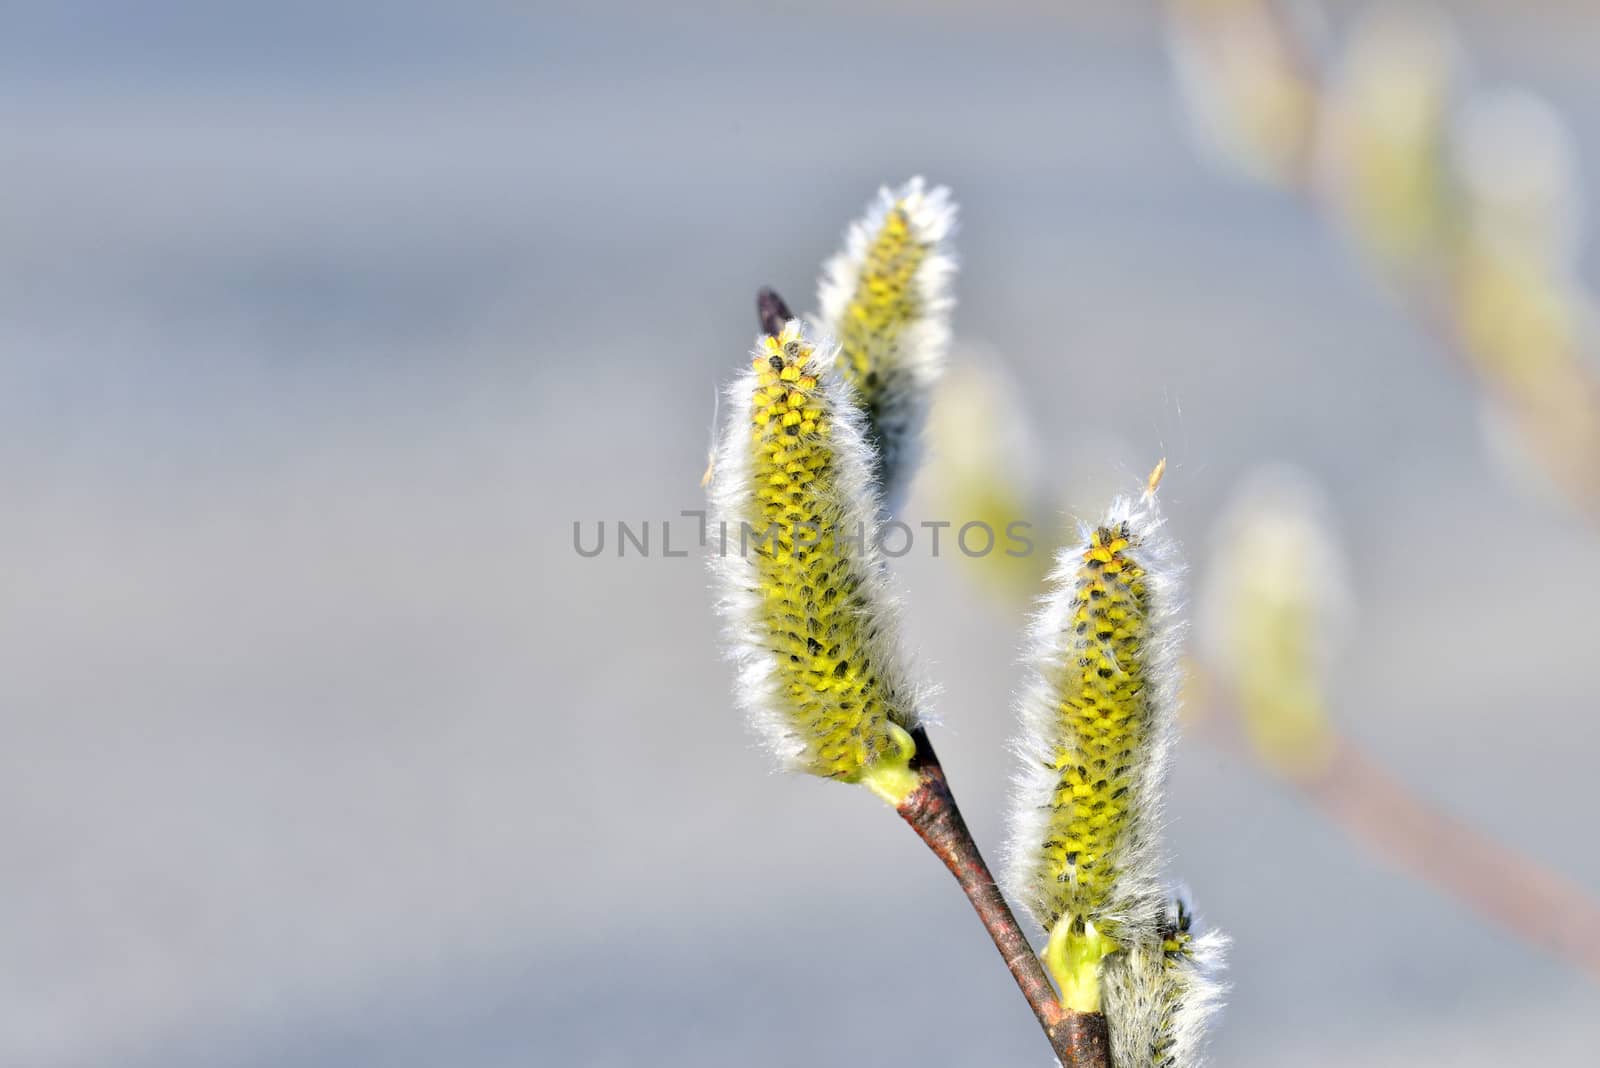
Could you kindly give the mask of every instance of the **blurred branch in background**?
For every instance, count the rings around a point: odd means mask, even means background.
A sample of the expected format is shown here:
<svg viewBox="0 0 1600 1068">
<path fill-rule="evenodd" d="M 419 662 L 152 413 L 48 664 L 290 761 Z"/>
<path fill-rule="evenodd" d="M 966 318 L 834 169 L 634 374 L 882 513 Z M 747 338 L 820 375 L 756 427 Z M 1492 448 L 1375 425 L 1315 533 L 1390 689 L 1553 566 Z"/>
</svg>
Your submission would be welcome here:
<svg viewBox="0 0 1600 1068">
<path fill-rule="evenodd" d="M 1280 468 L 1247 479 L 1220 525 L 1202 605 L 1203 663 L 1192 664 L 1187 704 L 1211 736 L 1242 743 L 1262 765 L 1295 787 L 1344 830 L 1394 866 L 1428 882 L 1532 944 L 1562 957 L 1595 979 L 1600 979 L 1600 907 L 1574 884 L 1507 845 L 1490 839 L 1429 804 L 1337 732 L 1329 713 L 1334 688 L 1331 682 L 1349 597 L 1344 565 L 1320 496 L 1302 476 Z"/>
<path fill-rule="evenodd" d="M 1568 127 L 1547 104 L 1525 91 L 1488 91 L 1466 84 L 1460 47 L 1448 24 L 1426 10 L 1397 5 L 1376 7 L 1359 21 L 1335 59 L 1325 63 L 1304 8 L 1277 0 L 1169 0 L 1169 40 L 1185 109 L 1201 147 L 1231 171 L 1303 194 L 1346 234 L 1384 283 L 1455 353 L 1481 386 L 1487 442 L 1523 484 L 1549 483 L 1594 521 L 1600 521 L 1600 363 L 1593 304 L 1579 283 L 1576 264 L 1581 209 Z"/>
<path fill-rule="evenodd" d="M 1332 716 L 1335 668 L 1351 597 L 1345 564 L 1323 496 L 1304 475 L 1279 467 L 1244 479 L 1231 508 L 1216 526 L 1217 549 L 1206 572 L 1198 629 L 1202 650 L 1187 666 L 1183 709 L 1189 728 L 1217 744 L 1237 749 L 1304 796 L 1356 841 L 1396 868 L 1430 884 L 1516 935 L 1600 980 L 1600 906 L 1569 880 L 1446 814 L 1339 733 Z M 1041 455 L 1020 413 L 1020 397 L 993 360 L 958 360 L 935 405 L 931 429 L 931 489 L 950 514 L 982 519 L 1000 529 L 1019 517 L 1034 523 L 1039 543 L 1030 558 L 989 557 L 970 560 L 969 576 L 984 592 L 1021 612 L 1061 533 L 1039 518 L 1051 514 L 1029 457 Z"/>
</svg>

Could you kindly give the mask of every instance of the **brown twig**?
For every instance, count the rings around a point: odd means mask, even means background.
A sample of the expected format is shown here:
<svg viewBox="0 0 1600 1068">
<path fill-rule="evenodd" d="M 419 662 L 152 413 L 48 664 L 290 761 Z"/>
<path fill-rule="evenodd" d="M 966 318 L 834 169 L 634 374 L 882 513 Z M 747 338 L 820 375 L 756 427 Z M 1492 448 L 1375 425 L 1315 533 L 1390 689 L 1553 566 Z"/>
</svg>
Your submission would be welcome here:
<svg viewBox="0 0 1600 1068">
<path fill-rule="evenodd" d="M 952 873 L 978 915 L 1065 1068 L 1110 1068 L 1105 1016 L 1064 1010 L 1041 964 L 1007 904 L 962 817 L 943 770 L 924 730 L 915 731 L 920 784 L 898 807 L 899 813 Z"/>
</svg>

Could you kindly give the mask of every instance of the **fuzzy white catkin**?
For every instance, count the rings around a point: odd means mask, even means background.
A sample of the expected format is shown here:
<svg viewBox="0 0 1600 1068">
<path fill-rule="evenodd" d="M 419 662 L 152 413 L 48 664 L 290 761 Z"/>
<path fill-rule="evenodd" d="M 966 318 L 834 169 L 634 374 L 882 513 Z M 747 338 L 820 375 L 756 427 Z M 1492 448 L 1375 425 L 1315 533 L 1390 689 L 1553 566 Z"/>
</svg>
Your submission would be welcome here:
<svg viewBox="0 0 1600 1068">
<path fill-rule="evenodd" d="M 1334 533 L 1333 510 L 1315 483 L 1302 472 L 1278 464 L 1258 470 L 1244 478 L 1216 529 L 1215 544 L 1201 605 L 1205 660 L 1238 712 L 1239 722 L 1258 757 L 1276 772 L 1293 778 L 1314 777 L 1324 771 L 1337 749 L 1329 714 L 1338 651 L 1350 608 L 1346 561 Z"/>
<path fill-rule="evenodd" d="M 837 339 L 841 348 L 839 369 L 866 415 L 866 438 L 876 453 L 871 470 L 886 513 L 895 514 L 903 500 L 918 461 L 931 390 L 944 368 L 950 337 L 950 316 L 954 303 L 951 287 L 957 266 L 951 247 L 957 210 L 946 187 L 927 188 L 920 176 L 895 189 L 883 188 L 863 218 L 849 228 L 844 249 L 825 264 L 818 288 L 821 330 Z"/>
<path fill-rule="evenodd" d="M 738 668 L 737 701 L 783 767 L 844 781 L 869 781 L 880 765 L 905 766 L 924 693 L 913 681 L 899 639 L 898 607 L 878 547 L 879 523 L 869 476 L 871 454 L 852 395 L 836 373 L 834 347 L 813 342 L 793 320 L 778 335 L 760 338 L 750 364 L 727 391 L 727 425 L 714 461 L 711 485 L 711 563 L 730 656 Z M 757 541 L 771 528 L 777 532 L 772 542 Z"/>
<path fill-rule="evenodd" d="M 1226 986 L 1219 980 L 1228 939 L 1216 931 L 1194 931 L 1191 911 L 1181 897 L 1168 897 L 1157 937 L 1141 939 L 1104 959 L 1101 975 L 1113 1064 L 1120 1068 L 1195 1068 L 1204 1063 L 1204 1045 L 1209 1026 L 1222 1007 Z"/>
<path fill-rule="evenodd" d="M 1320 177 L 1357 247 L 1387 269 L 1405 275 L 1436 272 L 1450 251 L 1456 206 L 1448 149 L 1448 115 L 1463 72 L 1463 52 L 1444 15 L 1428 6 L 1374 4 L 1355 25 L 1328 90 L 1320 147 Z"/>
<path fill-rule="evenodd" d="M 1014 748 L 1023 765 L 1014 785 L 1006 875 L 1009 891 L 1047 931 L 1065 922 L 1087 922 L 1118 941 L 1152 934 L 1158 922 L 1161 884 L 1159 843 L 1165 772 L 1173 738 L 1180 679 L 1178 618 L 1181 566 L 1153 493 L 1117 500 L 1095 526 L 1082 528 L 1080 544 L 1063 549 L 1032 628 L 1026 660 L 1031 676 L 1018 705 L 1023 730 Z"/>
</svg>

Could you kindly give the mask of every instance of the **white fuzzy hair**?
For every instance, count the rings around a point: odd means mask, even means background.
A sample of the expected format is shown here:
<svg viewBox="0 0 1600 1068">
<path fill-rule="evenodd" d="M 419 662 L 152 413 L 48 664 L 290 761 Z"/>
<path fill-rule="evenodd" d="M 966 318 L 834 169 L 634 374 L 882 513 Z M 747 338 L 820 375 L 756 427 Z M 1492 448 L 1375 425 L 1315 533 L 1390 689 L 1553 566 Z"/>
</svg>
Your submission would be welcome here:
<svg viewBox="0 0 1600 1068">
<path fill-rule="evenodd" d="M 950 244 L 956 228 L 957 207 L 947 186 L 928 189 L 919 175 L 894 190 L 883 186 L 863 216 L 849 227 L 844 249 L 826 262 L 818 284 L 819 321 L 826 332 L 837 333 L 858 286 L 862 264 L 891 211 L 900 206 L 905 211 L 917 242 L 929 246 L 914 276 L 921 314 L 898 335 L 898 360 L 894 366 L 879 368 L 878 401 L 875 426 L 879 447 L 880 492 L 884 509 L 890 516 L 899 510 L 920 457 L 921 439 L 932 390 L 944 368 L 951 336 L 950 315 L 955 303 L 951 284 L 959 266 Z"/>
<path fill-rule="evenodd" d="M 1103 1007 L 1107 1020 L 1113 1064 L 1120 1068 L 1197 1068 L 1204 1063 L 1204 1046 L 1210 1022 L 1222 1007 L 1226 988 L 1220 977 L 1228 941 L 1219 931 L 1192 931 L 1183 953 L 1169 955 L 1163 951 L 1161 935 L 1141 940 L 1108 956 L 1102 966 Z M 1168 895 L 1162 906 L 1162 926 L 1175 926 L 1187 903 Z"/>
<path fill-rule="evenodd" d="M 1093 529 L 1127 524 L 1134 546 L 1128 553 L 1144 570 L 1149 597 L 1148 638 L 1143 645 L 1151 716 L 1143 756 L 1136 769 L 1128 828 L 1117 859 L 1118 881 L 1110 890 L 1105 911 L 1092 919 L 1102 928 L 1107 921 L 1119 927 L 1119 938 L 1148 937 L 1160 919 L 1162 855 L 1159 842 L 1166 771 L 1176 732 L 1176 709 L 1181 681 L 1180 648 L 1182 627 L 1179 621 L 1182 569 L 1175 544 L 1168 538 L 1154 493 L 1139 496 L 1117 498 L 1094 528 L 1080 523 L 1079 543 L 1061 549 L 1030 628 L 1024 660 L 1030 675 L 1016 704 L 1022 731 L 1011 748 L 1022 764 L 1013 781 L 1010 811 L 1010 836 L 1004 859 L 1004 882 L 1012 898 L 1022 904 L 1042 928 L 1051 923 L 1045 907 L 1050 894 L 1040 883 L 1039 854 L 1049 829 L 1049 815 L 1060 777 L 1053 767 L 1054 756 L 1068 740 L 1060 709 L 1060 681 L 1067 670 L 1077 579 Z"/>
<path fill-rule="evenodd" d="M 758 737 L 784 770 L 803 770 L 804 741 L 786 714 L 776 668 L 776 654 L 767 642 L 756 559 L 740 552 L 741 523 L 748 522 L 761 534 L 760 519 L 752 515 L 750 443 L 753 395 L 758 380 L 756 372 L 748 366 L 726 389 L 726 416 L 708 490 L 711 515 L 707 535 L 716 606 L 723 620 L 726 656 L 737 666 L 735 698 Z M 910 731 L 931 692 L 915 683 L 901 641 L 900 609 L 878 546 L 880 526 L 870 474 L 871 455 L 864 428 L 864 417 L 834 367 L 838 347 L 827 337 L 811 334 L 801 326 L 801 341 L 814 347 L 809 366 L 815 372 L 830 426 L 834 481 L 847 536 L 863 530 L 862 549 L 851 546 L 852 567 L 871 617 L 863 629 L 880 685 L 895 698 L 889 702 L 893 720 Z M 759 340 L 751 355 L 763 358 Z"/>
</svg>

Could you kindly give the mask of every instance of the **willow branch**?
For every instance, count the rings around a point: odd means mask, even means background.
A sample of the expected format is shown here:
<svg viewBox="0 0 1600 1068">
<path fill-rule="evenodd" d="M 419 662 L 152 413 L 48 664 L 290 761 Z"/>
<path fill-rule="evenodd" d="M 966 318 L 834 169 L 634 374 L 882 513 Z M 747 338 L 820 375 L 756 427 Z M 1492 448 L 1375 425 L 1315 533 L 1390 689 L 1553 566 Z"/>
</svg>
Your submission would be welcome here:
<svg viewBox="0 0 1600 1068">
<path fill-rule="evenodd" d="M 1455 818 L 1420 795 L 1408 783 L 1385 770 L 1354 741 L 1334 735 L 1329 738 L 1331 754 L 1309 769 L 1293 771 L 1269 761 L 1256 761 L 1296 789 L 1353 840 L 1393 866 L 1463 904 L 1482 917 L 1600 982 L 1600 904 L 1579 886 L 1533 858 Z M 1215 738 L 1255 759 L 1255 753 L 1239 731 L 1231 704 L 1206 702 L 1211 706 L 1196 719 Z"/>
<path fill-rule="evenodd" d="M 963 818 L 926 732 L 920 729 L 914 733 L 918 756 L 915 765 L 921 783 L 898 807 L 898 812 L 948 868 L 969 900 L 1065 1068 L 1110 1068 L 1106 1022 L 1103 1014 L 1064 1011 L 1039 960 L 1002 895 Z"/>
<path fill-rule="evenodd" d="M 1410 316 L 1456 364 L 1473 378 L 1483 392 L 1511 415 L 1539 465 L 1578 512 L 1592 524 L 1600 524 L 1600 418 L 1572 427 L 1569 413 L 1577 407 L 1600 412 L 1600 379 L 1587 369 L 1588 361 L 1579 360 L 1569 376 L 1544 382 L 1533 392 L 1516 389 L 1502 377 L 1490 372 L 1471 351 L 1460 327 L 1462 297 L 1440 278 L 1403 278 L 1397 289 Z M 1321 130 L 1333 112 L 1328 78 L 1282 0 L 1263 0 L 1264 26 L 1274 37 L 1296 86 L 1309 103 L 1312 118 L 1293 143 L 1285 171 L 1287 188 L 1324 221 L 1338 217 L 1334 184 L 1320 179 L 1317 155 Z M 1168 3 L 1169 16 L 1181 26 L 1186 20 L 1201 18 L 1174 1 Z"/>
<path fill-rule="evenodd" d="M 1484 917 L 1600 980 L 1600 906 L 1575 884 L 1526 855 L 1474 829 L 1420 798 L 1406 783 L 1381 768 L 1353 744 L 1341 739 L 1323 771 L 1299 783 L 1305 795 L 1354 839 L 1371 847 L 1391 864 L 1439 888 Z"/>
<path fill-rule="evenodd" d="M 1110 1068 L 1107 1025 L 1103 1014 L 1065 1011 L 1040 961 L 1015 919 L 963 818 L 926 731 L 920 728 L 913 732 L 917 753 L 912 765 L 920 784 L 898 804 L 897 811 L 952 873 L 977 914 L 1039 1022 L 1063 1068 Z M 793 315 L 783 298 L 770 287 L 760 288 L 755 307 L 763 331 L 775 335 Z"/>
</svg>

